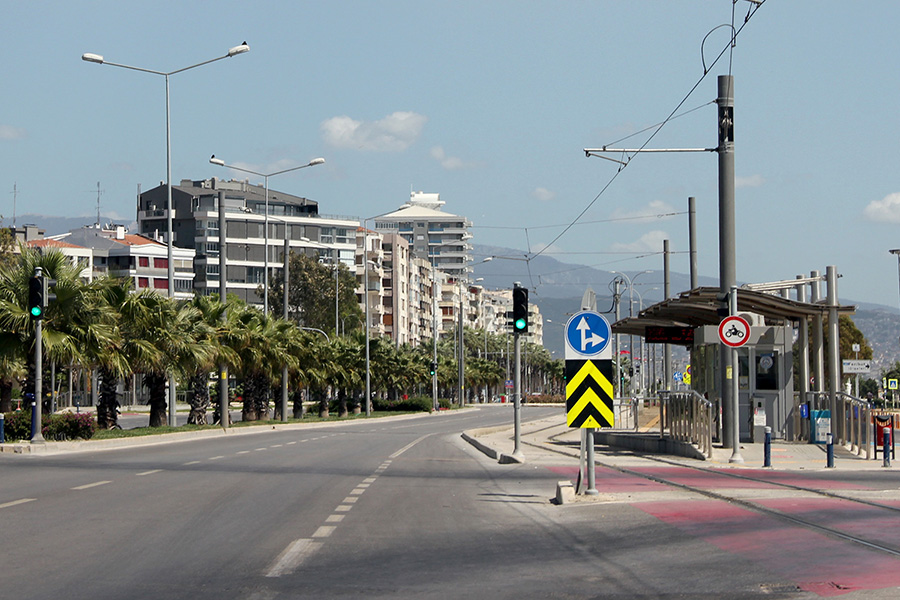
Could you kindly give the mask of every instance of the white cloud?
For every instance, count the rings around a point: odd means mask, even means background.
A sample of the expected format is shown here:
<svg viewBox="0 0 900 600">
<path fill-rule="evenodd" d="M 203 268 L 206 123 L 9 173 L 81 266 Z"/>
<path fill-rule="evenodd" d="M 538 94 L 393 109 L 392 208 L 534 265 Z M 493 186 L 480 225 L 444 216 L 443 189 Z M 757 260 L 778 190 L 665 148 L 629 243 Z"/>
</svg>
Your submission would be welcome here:
<svg viewBox="0 0 900 600">
<path fill-rule="evenodd" d="M 442 146 L 436 146 L 431 149 L 430 154 L 433 158 L 439 162 L 444 169 L 449 170 L 456 170 L 464 168 L 466 166 L 462 159 L 451 156 L 447 156 Z"/>
<path fill-rule="evenodd" d="M 14 140 L 26 138 L 26 130 L 22 128 L 19 128 L 7 125 L 0 124 L 0 140 Z"/>
<path fill-rule="evenodd" d="M 542 187 L 538 187 L 532 192 L 532 196 L 538 200 L 544 202 L 548 202 L 553 200 L 557 197 L 555 193 L 547 189 Z"/>
<path fill-rule="evenodd" d="M 673 206 L 663 201 L 656 200 L 651 202 L 644 207 L 629 211 L 618 209 L 614 210 L 611 216 L 614 219 L 626 219 L 647 220 L 665 218 L 673 218 L 673 216 L 659 217 L 660 215 L 678 212 Z"/>
<path fill-rule="evenodd" d="M 358 121 L 346 116 L 339 116 L 323 121 L 320 127 L 325 142 L 334 147 L 339 148 L 373 151 L 395 152 L 405 150 L 418 139 L 427 120 L 425 116 L 413 112 L 398 111 L 379 120 L 371 122 Z"/>
<path fill-rule="evenodd" d="M 886 196 L 881 200 L 875 200 L 869 203 L 864 210 L 864 216 L 870 220 L 878 222 L 900 223 L 900 193 L 893 193 Z"/>
<path fill-rule="evenodd" d="M 655 230 L 642 235 L 638 240 L 628 243 L 615 243 L 611 245 L 612 251 L 619 252 L 624 252 L 643 253 L 652 252 L 661 253 L 663 249 L 663 241 L 670 238 L 669 234 L 660 230 Z"/>
<path fill-rule="evenodd" d="M 764 178 L 760 175 L 750 175 L 752 176 L 740 177 L 735 177 L 735 187 L 738 188 L 754 187 L 758 187 L 762 186 L 765 182 Z"/>
</svg>

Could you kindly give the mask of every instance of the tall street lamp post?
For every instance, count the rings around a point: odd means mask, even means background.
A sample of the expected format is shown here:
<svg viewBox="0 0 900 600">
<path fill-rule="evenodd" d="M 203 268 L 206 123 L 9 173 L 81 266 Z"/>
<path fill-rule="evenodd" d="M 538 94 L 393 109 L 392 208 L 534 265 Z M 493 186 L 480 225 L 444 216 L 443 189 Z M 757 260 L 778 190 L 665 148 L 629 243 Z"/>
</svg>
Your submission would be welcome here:
<svg viewBox="0 0 900 600">
<path fill-rule="evenodd" d="M 253 174 L 264 178 L 265 193 L 264 238 L 264 288 L 263 292 L 264 308 L 264 314 L 268 314 L 269 246 L 269 194 L 268 179 L 273 176 L 325 163 L 325 158 L 316 158 L 305 164 L 267 174 L 236 166 L 227 164 L 223 160 L 216 158 L 214 154 L 208 161 L 212 164 L 228 168 L 234 170 Z"/>
<path fill-rule="evenodd" d="M 229 49 L 225 55 L 198 63 L 176 70 L 167 72 L 154 70 L 106 61 L 102 55 L 91 53 L 82 54 L 82 60 L 94 63 L 101 64 L 163 76 L 165 80 L 166 104 L 166 176 L 167 198 L 167 270 L 168 298 L 174 298 L 173 221 L 174 208 L 172 203 L 171 164 L 171 138 L 169 76 L 247 52 L 251 49 L 247 43 L 243 43 Z M 169 375 L 168 425 L 176 426 L 175 403 L 175 386 L 174 375 Z"/>
</svg>

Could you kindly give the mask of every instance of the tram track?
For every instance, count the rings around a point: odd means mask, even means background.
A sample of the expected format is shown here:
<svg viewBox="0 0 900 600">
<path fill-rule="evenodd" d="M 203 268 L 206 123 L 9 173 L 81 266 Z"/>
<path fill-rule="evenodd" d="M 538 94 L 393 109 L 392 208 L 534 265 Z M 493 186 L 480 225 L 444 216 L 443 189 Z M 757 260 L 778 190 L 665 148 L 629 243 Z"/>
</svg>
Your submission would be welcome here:
<svg viewBox="0 0 900 600">
<path fill-rule="evenodd" d="M 835 527 L 798 516 L 770 507 L 752 499 L 677 481 L 659 475 L 645 472 L 609 462 L 595 459 L 596 465 L 622 474 L 647 480 L 672 488 L 696 494 L 707 498 L 724 502 L 797 526 L 874 551 L 900 558 L 900 546 L 873 540 Z M 836 492 L 732 472 L 727 470 L 698 467 L 656 456 L 635 453 L 635 457 L 646 461 L 723 477 L 775 487 L 838 501 L 853 503 L 890 514 L 891 518 L 896 518 L 896 513 L 900 513 L 900 507 L 885 504 Z M 558 446 L 525 440 L 525 444 L 569 456 L 578 456 L 578 452 L 572 452 Z M 560 426 L 554 425 L 528 432 L 529 438 Z M 546 438 L 552 441 L 564 432 Z"/>
</svg>

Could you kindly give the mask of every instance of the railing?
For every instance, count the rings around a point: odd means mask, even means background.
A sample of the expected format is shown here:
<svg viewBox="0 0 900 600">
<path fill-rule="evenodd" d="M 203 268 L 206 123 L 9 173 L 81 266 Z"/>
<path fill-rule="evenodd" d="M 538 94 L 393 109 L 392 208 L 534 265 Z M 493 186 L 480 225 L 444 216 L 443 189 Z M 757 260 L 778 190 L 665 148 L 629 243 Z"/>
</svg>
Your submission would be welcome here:
<svg viewBox="0 0 900 600">
<path fill-rule="evenodd" d="M 702 453 L 708 457 L 712 457 L 712 442 L 715 414 L 715 404 L 692 390 L 687 392 L 659 391 L 660 405 L 660 436 L 665 437 L 668 429 L 668 436 L 677 441 L 695 444 Z"/>
<path fill-rule="evenodd" d="M 835 444 L 849 446 L 850 451 L 860 455 L 864 447 L 867 460 L 871 457 L 872 431 L 871 425 L 873 421 L 873 405 L 867 401 L 839 391 L 836 395 L 837 406 L 834 414 L 830 415 L 831 431 Z M 817 426 L 812 420 L 812 411 L 815 406 L 819 409 L 831 410 L 829 392 L 807 392 L 810 409 L 810 421 L 809 428 L 811 432 Z"/>
<path fill-rule="evenodd" d="M 638 431 L 638 412 L 640 404 L 642 403 L 641 399 L 635 398 L 615 398 L 613 402 L 614 426 L 614 430 L 629 430 Z"/>
</svg>

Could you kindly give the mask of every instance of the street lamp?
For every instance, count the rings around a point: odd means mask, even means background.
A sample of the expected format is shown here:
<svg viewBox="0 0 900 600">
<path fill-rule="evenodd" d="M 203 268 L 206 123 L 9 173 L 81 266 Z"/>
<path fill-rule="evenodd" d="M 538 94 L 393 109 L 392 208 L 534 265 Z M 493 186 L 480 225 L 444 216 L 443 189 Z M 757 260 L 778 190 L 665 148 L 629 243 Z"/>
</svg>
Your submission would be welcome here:
<svg viewBox="0 0 900 600">
<path fill-rule="evenodd" d="M 628 284 L 629 292 L 629 317 L 633 317 L 634 282 L 640 275 L 652 273 L 655 271 L 649 270 L 645 270 L 635 274 L 634 276 L 630 277 L 625 273 L 617 271 L 609 271 L 624 278 Z M 629 350 L 633 367 L 635 361 L 635 357 L 633 343 L 633 336 L 629 333 Z M 630 386 L 633 392 L 633 379 Z"/>
<path fill-rule="evenodd" d="M 169 77 L 176 74 L 227 58 L 248 52 L 250 48 L 247 42 L 243 43 L 229 49 L 225 55 L 188 66 L 183 68 L 168 72 L 159 71 L 106 61 L 102 55 L 91 53 L 82 54 L 82 60 L 88 62 L 144 72 L 163 76 L 165 80 L 166 102 L 166 176 L 167 198 L 167 274 L 168 298 L 174 298 L 173 221 L 173 212 L 171 174 L 171 139 Z M 175 412 L 175 388 L 174 375 L 169 375 L 169 392 L 168 423 L 171 427 L 176 425 Z"/>
<path fill-rule="evenodd" d="M 896 255 L 898 259 L 898 272 L 900 272 L 900 249 L 891 249 L 889 252 L 892 254 Z"/>
<path fill-rule="evenodd" d="M 265 185 L 264 246 L 264 301 L 264 314 L 268 314 L 269 245 L 269 194 L 268 179 L 273 176 L 325 163 L 325 158 L 316 158 L 305 164 L 267 174 L 228 164 L 212 155 L 209 161 L 212 164 L 256 175 L 264 178 Z"/>
</svg>

